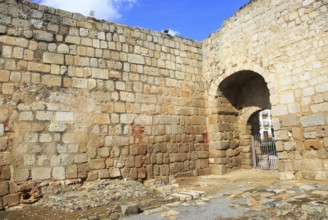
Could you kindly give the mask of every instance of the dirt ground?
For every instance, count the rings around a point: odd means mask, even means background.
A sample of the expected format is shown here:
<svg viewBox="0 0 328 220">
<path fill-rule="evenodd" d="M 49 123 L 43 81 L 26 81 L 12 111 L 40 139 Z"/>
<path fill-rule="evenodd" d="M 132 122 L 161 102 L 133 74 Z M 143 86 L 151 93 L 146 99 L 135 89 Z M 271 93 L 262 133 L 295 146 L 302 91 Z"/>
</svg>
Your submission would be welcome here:
<svg viewBox="0 0 328 220">
<path fill-rule="evenodd" d="M 186 177 L 176 178 L 176 182 L 182 186 L 185 186 L 193 188 L 196 190 L 201 190 L 205 192 L 209 195 L 215 195 L 217 191 L 226 187 L 232 185 L 237 182 L 246 181 L 251 181 L 257 184 L 259 187 L 269 185 L 273 183 L 280 182 L 279 176 L 279 172 L 275 170 L 270 170 L 253 169 L 249 170 L 239 170 L 229 173 L 225 175 L 213 175 L 193 177 Z"/>
<path fill-rule="evenodd" d="M 219 192 L 223 195 L 227 192 L 227 198 L 239 193 L 239 190 L 244 191 L 249 188 L 256 189 L 267 189 L 274 185 L 278 186 L 282 189 L 289 189 L 293 183 L 293 187 L 302 186 L 312 186 L 327 185 L 327 183 L 314 181 L 283 181 L 279 180 L 279 175 L 278 171 L 270 170 L 265 170 L 253 169 L 251 170 L 240 170 L 221 176 L 212 175 L 208 176 L 190 177 L 181 177 L 174 180 L 172 184 L 179 185 L 179 188 L 184 189 L 191 189 L 205 192 L 206 196 L 213 197 L 217 196 Z M 147 209 L 147 205 L 155 207 L 163 205 L 165 203 L 162 196 L 156 191 L 153 193 L 144 197 L 130 198 L 126 198 L 119 200 L 110 202 L 109 204 L 94 208 L 90 208 L 86 210 L 82 210 L 71 212 L 65 212 L 48 208 L 42 208 L 37 206 L 37 204 L 32 206 L 22 206 L 14 207 L 4 212 L 0 212 L 0 220 L 30 220 L 47 219 L 52 220 L 85 218 L 87 216 L 93 216 L 114 208 L 125 202 L 133 202 L 138 203 L 143 202 L 145 209 Z M 222 219 L 222 218 L 215 216 L 211 219 Z M 95 218 L 99 220 L 103 218 Z"/>
</svg>

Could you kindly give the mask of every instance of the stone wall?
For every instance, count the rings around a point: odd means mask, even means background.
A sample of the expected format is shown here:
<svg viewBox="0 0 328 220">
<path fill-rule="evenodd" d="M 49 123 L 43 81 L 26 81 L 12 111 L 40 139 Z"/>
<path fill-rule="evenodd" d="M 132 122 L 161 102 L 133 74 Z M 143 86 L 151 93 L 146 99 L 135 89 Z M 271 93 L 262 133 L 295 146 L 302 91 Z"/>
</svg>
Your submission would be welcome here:
<svg viewBox="0 0 328 220">
<path fill-rule="evenodd" d="M 280 161 L 279 168 L 284 179 L 303 179 L 328 180 L 328 174 L 328 1 L 300 0 L 283 1 L 263 0 L 253 0 L 224 23 L 222 28 L 201 43 L 148 30 L 111 23 L 25 1 L 0 0 L 0 209 L 18 204 L 22 198 L 20 191 L 29 189 L 28 194 L 37 191 L 33 183 L 44 181 L 66 181 L 116 178 L 143 179 L 157 177 L 168 181 L 170 177 L 182 175 L 222 174 L 240 168 L 252 168 L 250 137 L 254 115 L 262 109 L 272 108 L 277 150 Z"/>
<path fill-rule="evenodd" d="M 202 64 L 201 43 L 148 30 L 100 21 L 77 14 L 51 8 L 28 2 L 18 4 L 14 1 L 0 1 L 0 158 L 0 198 L 3 198 L 3 206 L 10 206 L 17 203 L 17 195 L 15 202 L 9 202 L 9 194 L 16 192 L 9 184 L 31 181 L 49 181 L 75 179 L 84 179 L 88 180 L 112 178 L 144 179 L 154 177 L 160 177 L 167 181 L 170 176 L 185 175 L 200 175 L 208 173 L 208 146 L 207 141 L 204 90 L 202 79 Z"/>
<path fill-rule="evenodd" d="M 209 111 L 208 129 L 210 150 L 215 148 L 220 140 L 220 134 L 215 127 L 219 120 L 212 120 L 220 111 L 219 103 L 220 85 L 225 79 L 241 72 L 247 73 L 254 72 L 263 77 L 269 90 L 278 154 L 280 160 L 279 169 L 282 173 L 282 178 L 289 178 L 328 180 L 328 68 L 328 1 L 300 0 L 283 1 L 263 0 L 257 0 L 249 3 L 224 23 L 222 28 L 203 42 L 203 71 L 206 78 L 206 86 Z M 245 133 L 245 122 L 252 114 L 244 108 L 239 110 L 237 119 L 240 123 L 239 134 Z M 216 155 L 210 155 L 210 164 L 219 174 L 228 165 L 225 161 L 215 162 Z M 260 105 L 247 106 L 253 112 L 263 109 Z M 250 159 L 251 155 L 246 146 L 243 160 Z"/>
</svg>

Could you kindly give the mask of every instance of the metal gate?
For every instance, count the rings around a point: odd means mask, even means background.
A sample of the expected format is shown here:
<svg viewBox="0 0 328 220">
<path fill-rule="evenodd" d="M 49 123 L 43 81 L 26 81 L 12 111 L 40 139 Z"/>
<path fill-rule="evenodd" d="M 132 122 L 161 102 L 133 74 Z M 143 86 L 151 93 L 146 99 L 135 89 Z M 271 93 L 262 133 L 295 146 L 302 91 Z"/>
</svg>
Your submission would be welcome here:
<svg viewBox="0 0 328 220">
<path fill-rule="evenodd" d="M 260 135 L 252 136 L 252 144 L 253 160 L 253 164 L 254 168 L 269 169 L 278 169 L 278 159 L 274 138 L 268 137 L 268 135 L 262 135 L 258 134 Z"/>
</svg>

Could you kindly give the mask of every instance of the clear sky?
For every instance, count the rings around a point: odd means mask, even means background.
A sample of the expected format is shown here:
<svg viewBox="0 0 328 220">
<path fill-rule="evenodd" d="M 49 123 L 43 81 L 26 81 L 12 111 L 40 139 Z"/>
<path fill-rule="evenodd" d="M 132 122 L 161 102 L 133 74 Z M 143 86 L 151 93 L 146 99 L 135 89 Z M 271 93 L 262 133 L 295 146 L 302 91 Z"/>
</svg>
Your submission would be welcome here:
<svg viewBox="0 0 328 220">
<path fill-rule="evenodd" d="M 165 29 L 170 29 L 178 35 L 200 41 L 205 39 L 211 33 L 220 28 L 223 21 L 231 16 L 241 7 L 249 1 L 249 0 L 188 0 L 32 0 L 35 2 L 53 7 L 62 9 L 73 12 L 78 12 L 88 16 L 91 10 L 95 11 L 95 18 L 116 22 L 122 24 L 150 29 L 157 31 L 161 31 Z"/>
</svg>

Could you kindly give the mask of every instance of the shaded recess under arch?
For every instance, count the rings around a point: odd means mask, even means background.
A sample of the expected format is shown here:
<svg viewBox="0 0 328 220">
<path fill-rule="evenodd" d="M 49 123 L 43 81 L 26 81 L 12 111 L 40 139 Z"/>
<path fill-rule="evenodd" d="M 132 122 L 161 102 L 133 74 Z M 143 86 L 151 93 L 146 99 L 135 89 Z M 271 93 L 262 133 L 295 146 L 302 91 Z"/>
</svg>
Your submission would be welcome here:
<svg viewBox="0 0 328 220">
<path fill-rule="evenodd" d="M 219 88 L 223 95 L 233 106 L 239 110 L 245 107 L 256 106 L 262 109 L 271 109 L 271 105 L 269 97 L 270 97 L 270 93 L 267 84 L 262 76 L 255 72 L 246 70 L 244 71 L 240 71 L 235 73 L 231 75 L 225 79 L 220 83 Z"/>
<path fill-rule="evenodd" d="M 271 109 L 270 94 L 266 81 L 260 74 L 249 70 L 242 70 L 244 71 L 239 71 L 227 77 L 219 84 L 216 97 L 217 107 L 216 115 L 211 115 L 211 119 L 215 118 L 219 129 L 215 129 L 214 120 L 208 120 L 212 130 L 211 134 L 212 144 L 210 144 L 210 161 L 213 174 L 220 174 L 240 168 L 252 168 L 253 163 L 252 159 L 251 140 L 251 127 L 249 122 L 252 121 L 255 123 L 253 118 L 249 121 L 250 117 L 254 117 L 255 113 L 265 109 Z M 253 132 L 257 131 L 254 127 Z M 221 157 L 225 154 L 225 158 Z"/>
</svg>

